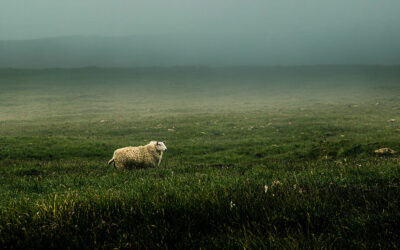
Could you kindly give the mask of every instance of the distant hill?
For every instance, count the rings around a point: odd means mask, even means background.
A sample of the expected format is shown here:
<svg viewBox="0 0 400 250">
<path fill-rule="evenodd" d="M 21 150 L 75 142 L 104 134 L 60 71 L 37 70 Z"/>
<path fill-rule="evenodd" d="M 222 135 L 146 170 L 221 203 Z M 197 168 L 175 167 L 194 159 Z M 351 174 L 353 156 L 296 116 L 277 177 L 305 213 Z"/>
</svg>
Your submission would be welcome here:
<svg viewBox="0 0 400 250">
<path fill-rule="evenodd" d="M 247 36 L 230 34 L 184 35 L 173 35 L 136 36 L 122 37 L 61 37 L 30 40 L 14 40 L 0 41 L 0 68 L 10 68 L 85 67 L 89 66 L 108 67 L 166 66 L 187 65 L 226 66 L 257 65 L 290 65 L 313 64 L 400 64 L 400 40 L 398 44 L 398 51 L 387 49 L 386 43 L 395 44 L 393 40 L 389 40 L 382 38 L 361 38 L 356 42 L 343 39 L 335 39 L 332 33 L 332 43 L 319 43 L 317 38 L 298 37 L 287 35 L 252 34 Z"/>
</svg>

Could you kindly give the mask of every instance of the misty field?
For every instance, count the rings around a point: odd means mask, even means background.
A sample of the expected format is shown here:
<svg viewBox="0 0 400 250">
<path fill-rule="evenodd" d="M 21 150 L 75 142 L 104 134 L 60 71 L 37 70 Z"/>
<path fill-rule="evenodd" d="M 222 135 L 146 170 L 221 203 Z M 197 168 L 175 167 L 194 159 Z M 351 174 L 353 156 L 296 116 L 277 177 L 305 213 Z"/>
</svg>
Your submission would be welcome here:
<svg viewBox="0 0 400 250">
<path fill-rule="evenodd" d="M 97 68 L 29 70 L 0 69 L 0 248 L 139 248 L 202 249 L 225 248 L 400 248 L 400 200 L 400 142 L 400 67 L 356 66 L 213 68 L 197 67 L 114 69 Z M 117 147 L 144 145 L 152 140 L 166 141 L 167 150 L 159 168 L 118 171 L 106 164 Z M 388 147 L 398 152 L 392 155 L 377 156 L 373 150 Z"/>
</svg>

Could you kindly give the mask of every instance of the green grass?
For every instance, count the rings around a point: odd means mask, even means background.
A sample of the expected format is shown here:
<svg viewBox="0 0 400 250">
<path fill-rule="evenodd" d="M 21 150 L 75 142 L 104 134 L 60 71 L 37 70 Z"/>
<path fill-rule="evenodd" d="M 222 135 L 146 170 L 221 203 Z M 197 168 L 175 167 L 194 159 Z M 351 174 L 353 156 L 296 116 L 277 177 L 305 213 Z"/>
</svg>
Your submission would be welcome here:
<svg viewBox="0 0 400 250">
<path fill-rule="evenodd" d="M 0 182 L 0 248 L 182 248 L 299 248 L 399 248 L 400 244 L 400 159 L 398 155 L 378 156 L 373 153 L 376 148 L 389 147 L 400 153 L 400 104 L 399 74 L 391 68 L 328 68 L 316 74 L 314 69 L 267 69 L 249 70 L 237 73 L 237 69 L 142 69 L 130 70 L 108 69 L 46 70 L 0 70 Z M 165 140 L 168 149 L 159 168 L 118 171 L 106 164 L 117 147 L 144 144 L 151 140 Z M 336 88 L 330 85 L 335 81 L 339 82 Z M 398 120 L 389 124 L 388 119 Z"/>
</svg>

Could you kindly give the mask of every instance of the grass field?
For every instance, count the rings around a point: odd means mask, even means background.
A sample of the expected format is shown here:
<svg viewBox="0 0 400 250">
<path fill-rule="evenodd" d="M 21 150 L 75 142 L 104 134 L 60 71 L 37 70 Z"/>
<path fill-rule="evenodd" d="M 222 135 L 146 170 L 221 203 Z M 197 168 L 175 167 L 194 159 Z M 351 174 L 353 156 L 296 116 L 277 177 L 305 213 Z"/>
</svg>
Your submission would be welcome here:
<svg viewBox="0 0 400 250">
<path fill-rule="evenodd" d="M 255 248 L 370 248 L 400 248 L 400 154 L 381 156 L 374 155 L 375 148 L 388 147 L 400 153 L 400 66 L 317 66 L 304 67 L 207 68 L 203 67 L 168 68 L 106 69 L 99 68 L 28 70 L 1 69 L 0 75 L 0 248 L 122 248 L 168 248 L 172 249 Z M 115 149 L 124 146 L 145 144 L 151 140 L 165 141 L 168 149 L 159 168 L 118 171 L 106 165 Z"/>
</svg>

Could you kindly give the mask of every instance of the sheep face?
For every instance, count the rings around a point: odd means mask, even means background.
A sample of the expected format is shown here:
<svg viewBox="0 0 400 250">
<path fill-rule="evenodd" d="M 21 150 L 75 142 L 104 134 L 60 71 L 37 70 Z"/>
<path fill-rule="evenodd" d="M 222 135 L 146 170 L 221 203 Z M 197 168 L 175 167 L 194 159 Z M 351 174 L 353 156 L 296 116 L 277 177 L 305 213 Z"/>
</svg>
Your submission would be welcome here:
<svg viewBox="0 0 400 250">
<path fill-rule="evenodd" d="M 155 146 L 157 151 L 159 152 L 163 152 L 167 150 L 167 148 L 164 143 L 165 142 L 156 142 L 156 145 Z"/>
</svg>

